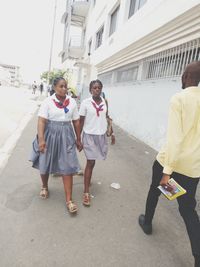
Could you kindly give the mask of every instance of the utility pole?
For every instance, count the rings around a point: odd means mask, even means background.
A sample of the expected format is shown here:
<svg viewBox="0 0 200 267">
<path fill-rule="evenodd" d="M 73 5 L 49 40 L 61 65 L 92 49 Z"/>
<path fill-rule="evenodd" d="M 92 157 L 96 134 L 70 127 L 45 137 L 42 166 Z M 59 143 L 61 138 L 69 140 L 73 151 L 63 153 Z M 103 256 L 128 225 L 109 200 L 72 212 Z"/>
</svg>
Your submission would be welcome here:
<svg viewBox="0 0 200 267">
<path fill-rule="evenodd" d="M 52 30 L 51 43 L 50 52 L 49 63 L 48 78 L 48 85 L 50 81 L 51 63 L 52 65 L 52 55 L 53 51 L 54 37 L 55 26 L 56 16 L 57 4 L 57 0 L 55 0 L 54 12 L 53 25 Z M 48 92 L 47 93 L 48 95 Z"/>
</svg>

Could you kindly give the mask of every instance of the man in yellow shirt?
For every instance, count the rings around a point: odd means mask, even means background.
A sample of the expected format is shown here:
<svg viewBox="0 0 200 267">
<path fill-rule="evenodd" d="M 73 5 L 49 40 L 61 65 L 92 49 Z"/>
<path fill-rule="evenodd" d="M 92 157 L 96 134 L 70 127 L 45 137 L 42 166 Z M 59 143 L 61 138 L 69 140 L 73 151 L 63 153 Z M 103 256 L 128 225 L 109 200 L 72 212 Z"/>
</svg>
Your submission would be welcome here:
<svg viewBox="0 0 200 267">
<path fill-rule="evenodd" d="M 198 215 L 195 209 L 196 205 L 195 195 L 200 175 L 200 87 L 198 87 L 200 80 L 200 61 L 188 64 L 182 76 L 182 87 L 183 91 L 173 96 L 170 103 L 170 107 L 168 123 L 167 138 L 166 143 L 157 156 L 156 160 L 153 165 L 152 181 L 146 203 L 145 215 L 141 214 L 139 217 L 139 224 L 146 235 L 152 233 L 152 222 L 159 197 L 161 193 L 157 187 L 160 185 L 167 185 L 171 175 L 182 187 L 186 189 L 187 193 L 177 198 L 179 206 L 179 211 L 185 223 L 190 240 L 192 249 L 192 252 L 195 259 L 195 267 L 200 267 L 200 223 Z"/>
</svg>

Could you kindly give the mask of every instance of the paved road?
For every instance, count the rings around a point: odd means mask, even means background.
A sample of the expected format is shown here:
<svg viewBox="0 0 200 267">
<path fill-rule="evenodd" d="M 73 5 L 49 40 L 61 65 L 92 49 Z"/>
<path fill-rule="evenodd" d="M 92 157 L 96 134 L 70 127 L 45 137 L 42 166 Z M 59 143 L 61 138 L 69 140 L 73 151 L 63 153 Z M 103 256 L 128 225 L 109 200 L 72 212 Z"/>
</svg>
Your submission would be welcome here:
<svg viewBox="0 0 200 267">
<path fill-rule="evenodd" d="M 5 165 L 12 151 L 15 146 L 17 141 L 21 135 L 25 127 L 32 117 L 38 107 L 40 100 L 46 96 L 40 96 L 40 94 L 37 90 L 36 95 L 32 94 L 32 91 L 22 87 L 21 88 L 0 86 L 0 91 L 1 95 L 0 106 L 0 163 L 0 172 Z"/>
<path fill-rule="evenodd" d="M 91 208 L 86 208 L 81 205 L 83 182 L 82 177 L 74 177 L 74 198 L 79 205 L 79 214 L 75 217 L 71 217 L 66 211 L 63 188 L 60 178 L 51 177 L 50 186 L 50 198 L 42 201 L 38 196 L 40 185 L 38 172 L 30 167 L 30 163 L 27 160 L 31 145 L 36 129 L 36 117 L 28 125 L 20 139 L 6 167 L 1 174 L 0 179 L 0 266 L 5 267 L 92 267 L 187 267 L 194 266 L 188 239 L 183 222 L 177 212 L 177 202 L 169 202 L 162 197 L 157 210 L 154 225 L 154 234 L 146 237 L 141 231 L 137 223 L 137 217 L 144 208 L 144 202 L 150 181 L 151 168 L 155 155 L 155 151 L 137 140 L 130 137 L 120 129 L 116 128 L 117 144 L 110 148 L 108 160 L 104 162 L 98 162 L 95 169 L 92 185 L 93 202 Z M 119 182 L 121 186 L 120 191 L 110 188 L 111 182 Z M 84 164 L 84 154 L 79 154 L 82 167 Z"/>
</svg>

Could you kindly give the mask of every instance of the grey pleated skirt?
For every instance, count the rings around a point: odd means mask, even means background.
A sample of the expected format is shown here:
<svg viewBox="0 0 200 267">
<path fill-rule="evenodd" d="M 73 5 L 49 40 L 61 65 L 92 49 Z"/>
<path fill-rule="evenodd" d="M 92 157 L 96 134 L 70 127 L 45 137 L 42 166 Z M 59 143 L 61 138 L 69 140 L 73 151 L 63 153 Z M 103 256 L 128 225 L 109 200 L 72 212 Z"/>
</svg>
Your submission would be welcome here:
<svg viewBox="0 0 200 267">
<path fill-rule="evenodd" d="M 48 121 L 45 128 L 45 140 L 47 147 L 46 153 L 40 153 L 38 143 L 37 137 L 33 142 L 33 149 L 29 160 L 33 162 L 33 167 L 39 169 L 41 174 L 50 174 L 54 173 L 64 175 L 69 175 L 77 173 L 80 169 L 78 160 L 76 152 L 75 137 L 71 122 Z"/>
<path fill-rule="evenodd" d="M 85 155 L 88 160 L 105 160 L 107 155 L 108 149 L 108 144 L 106 134 L 102 135 L 94 135 L 83 132 L 83 136 L 82 140 L 83 144 L 83 148 Z"/>
</svg>

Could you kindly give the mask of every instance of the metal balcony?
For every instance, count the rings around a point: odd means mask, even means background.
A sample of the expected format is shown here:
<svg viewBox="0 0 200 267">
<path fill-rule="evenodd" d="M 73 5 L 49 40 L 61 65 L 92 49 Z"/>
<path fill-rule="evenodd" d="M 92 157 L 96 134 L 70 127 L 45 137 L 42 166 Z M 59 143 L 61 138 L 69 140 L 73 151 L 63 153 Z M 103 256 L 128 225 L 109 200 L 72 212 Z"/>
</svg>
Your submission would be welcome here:
<svg viewBox="0 0 200 267">
<path fill-rule="evenodd" d="M 68 53 L 69 58 L 74 59 L 81 59 L 83 56 L 85 51 L 85 47 L 81 44 L 81 41 L 79 37 L 75 37 L 71 39 L 69 44 Z"/>
<path fill-rule="evenodd" d="M 88 0 L 68 0 L 67 4 L 67 8 L 62 17 L 61 22 L 65 24 L 67 23 L 67 19 L 68 15 L 71 19 L 70 23 L 73 25 L 78 26 L 82 26 L 84 22 L 89 10 L 90 4 Z M 68 12 L 70 12 L 71 10 L 71 14 L 69 15 Z M 71 8 L 68 7 L 71 6 Z M 68 22 L 69 24 L 69 21 Z"/>
<path fill-rule="evenodd" d="M 72 16 L 77 16 L 85 18 L 86 17 L 89 10 L 90 3 L 88 2 L 90 1 L 81 0 L 83 1 L 78 0 L 80 1 L 73 1 L 72 6 Z"/>
<path fill-rule="evenodd" d="M 72 38 L 69 43 L 69 45 L 65 45 L 65 49 L 61 51 L 59 55 L 62 59 L 62 63 L 63 62 L 68 59 L 82 59 L 84 55 L 85 50 L 85 46 L 82 45 L 81 42 L 80 38 Z"/>
</svg>

